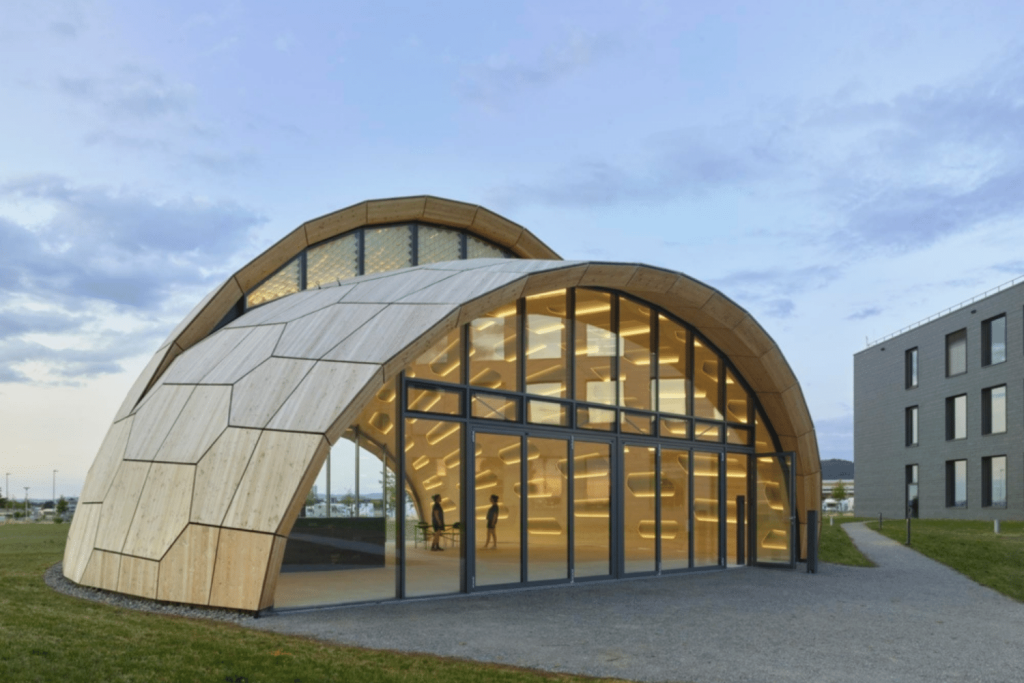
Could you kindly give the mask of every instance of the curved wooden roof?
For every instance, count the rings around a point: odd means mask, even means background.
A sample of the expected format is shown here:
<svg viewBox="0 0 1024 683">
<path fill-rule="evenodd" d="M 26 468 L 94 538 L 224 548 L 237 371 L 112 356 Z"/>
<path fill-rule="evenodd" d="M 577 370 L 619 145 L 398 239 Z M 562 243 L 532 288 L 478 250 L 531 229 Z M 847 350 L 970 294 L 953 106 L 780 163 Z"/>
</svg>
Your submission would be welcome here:
<svg viewBox="0 0 1024 683">
<path fill-rule="evenodd" d="M 253 610 L 270 606 L 288 533 L 329 449 L 382 385 L 448 331 L 521 296 L 575 286 L 611 287 L 658 305 L 694 326 L 727 356 L 757 396 L 784 449 L 796 452 L 798 514 L 803 532 L 806 510 L 820 508 L 819 460 L 813 426 L 798 382 L 776 344 L 750 315 L 718 291 L 679 273 L 642 265 L 531 260 L 483 259 L 432 264 L 355 278 L 330 287 L 293 294 L 253 310 L 166 361 L 168 345 L 159 352 L 147 372 L 165 367 L 141 401 L 129 401 L 115 420 L 88 475 L 65 551 L 64 575 L 78 583 L 161 600 Z M 178 340 L 198 324 L 216 294 L 171 337 Z"/>
</svg>

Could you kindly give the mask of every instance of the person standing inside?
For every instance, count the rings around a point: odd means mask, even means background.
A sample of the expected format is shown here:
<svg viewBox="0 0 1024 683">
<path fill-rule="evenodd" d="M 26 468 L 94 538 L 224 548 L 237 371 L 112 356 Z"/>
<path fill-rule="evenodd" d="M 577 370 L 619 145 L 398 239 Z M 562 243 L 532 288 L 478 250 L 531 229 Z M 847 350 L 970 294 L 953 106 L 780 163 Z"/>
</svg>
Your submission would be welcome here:
<svg viewBox="0 0 1024 683">
<path fill-rule="evenodd" d="M 433 496 L 432 519 L 433 535 L 431 551 L 442 551 L 443 549 L 440 545 L 441 537 L 445 527 L 443 511 L 440 503 L 441 499 L 440 493 Z"/>
<path fill-rule="evenodd" d="M 487 512 L 486 519 L 487 534 L 484 549 L 490 547 L 497 549 L 496 528 L 499 512 L 498 502 L 499 498 L 496 494 L 490 496 L 491 505 Z"/>
</svg>

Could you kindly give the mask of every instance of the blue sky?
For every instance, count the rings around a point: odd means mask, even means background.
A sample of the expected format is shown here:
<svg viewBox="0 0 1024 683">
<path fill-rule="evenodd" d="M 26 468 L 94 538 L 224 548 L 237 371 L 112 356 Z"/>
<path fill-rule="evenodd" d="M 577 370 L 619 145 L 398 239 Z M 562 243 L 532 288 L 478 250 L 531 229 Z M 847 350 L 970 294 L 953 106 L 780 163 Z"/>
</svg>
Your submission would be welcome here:
<svg viewBox="0 0 1024 683">
<path fill-rule="evenodd" d="M 0 465 L 16 493 L 49 497 L 52 469 L 58 469 L 58 494 L 76 495 L 111 419 L 136 375 L 174 324 L 214 285 L 301 222 L 365 199 L 428 193 L 486 206 L 529 228 L 565 258 L 640 261 L 679 270 L 721 289 L 755 316 L 780 345 L 800 380 L 816 424 L 822 457 L 852 457 L 852 354 L 871 341 L 1024 273 L 1019 234 L 1024 199 L 1024 4 L 1017 2 L 622 2 L 186 2 L 93 1 L 6 4 L 0 30 L 0 436 Z"/>
</svg>

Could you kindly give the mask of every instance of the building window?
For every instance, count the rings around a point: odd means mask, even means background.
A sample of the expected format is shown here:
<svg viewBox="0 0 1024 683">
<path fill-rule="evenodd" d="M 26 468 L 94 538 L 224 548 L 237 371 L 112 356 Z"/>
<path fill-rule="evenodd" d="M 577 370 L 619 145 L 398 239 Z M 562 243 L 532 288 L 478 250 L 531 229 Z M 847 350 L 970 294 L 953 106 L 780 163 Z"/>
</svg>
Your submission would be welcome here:
<svg viewBox="0 0 1024 683">
<path fill-rule="evenodd" d="M 967 398 L 966 393 L 958 396 L 950 397 L 946 399 L 946 440 L 964 439 L 967 435 Z"/>
<path fill-rule="evenodd" d="M 918 406 L 907 407 L 905 413 L 905 446 L 914 446 L 918 445 Z"/>
<path fill-rule="evenodd" d="M 946 507 L 967 508 L 967 460 L 960 460 L 952 460 L 946 462 Z"/>
<path fill-rule="evenodd" d="M 905 387 L 909 389 L 918 386 L 918 350 L 916 347 L 905 351 Z"/>
<path fill-rule="evenodd" d="M 983 389 L 982 394 L 982 434 L 1006 433 L 1006 384 L 994 387 Z"/>
<path fill-rule="evenodd" d="M 965 373 L 967 370 L 967 344 L 966 329 L 965 329 L 946 335 L 946 376 L 949 377 Z"/>
<path fill-rule="evenodd" d="M 991 456 L 982 459 L 982 506 L 1006 508 L 1006 456 Z"/>
<path fill-rule="evenodd" d="M 1005 314 L 982 322 L 982 365 L 986 366 L 1001 363 L 1006 360 L 1006 321 Z"/>
<path fill-rule="evenodd" d="M 907 515 L 912 518 L 917 518 L 919 515 L 919 495 L 918 472 L 918 464 L 907 465 L 905 469 L 906 497 L 906 503 Z"/>
</svg>

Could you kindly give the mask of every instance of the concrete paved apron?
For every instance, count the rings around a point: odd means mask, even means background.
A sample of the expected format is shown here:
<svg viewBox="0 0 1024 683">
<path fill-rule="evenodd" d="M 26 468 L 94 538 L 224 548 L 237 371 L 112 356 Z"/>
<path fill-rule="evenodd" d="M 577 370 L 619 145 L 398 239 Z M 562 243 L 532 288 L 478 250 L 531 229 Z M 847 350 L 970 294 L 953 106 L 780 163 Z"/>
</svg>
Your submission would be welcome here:
<svg viewBox="0 0 1024 683">
<path fill-rule="evenodd" d="M 351 607 L 271 616 L 254 622 L 257 628 L 364 647 L 426 653 L 549 670 L 646 681 L 859 683 L 960 681 L 1024 682 L 1024 606 L 855 523 L 845 527 L 860 549 L 880 566 L 871 569 L 822 564 L 817 575 L 806 575 L 803 564 L 796 570 L 749 568 L 638 580 Z"/>
</svg>

